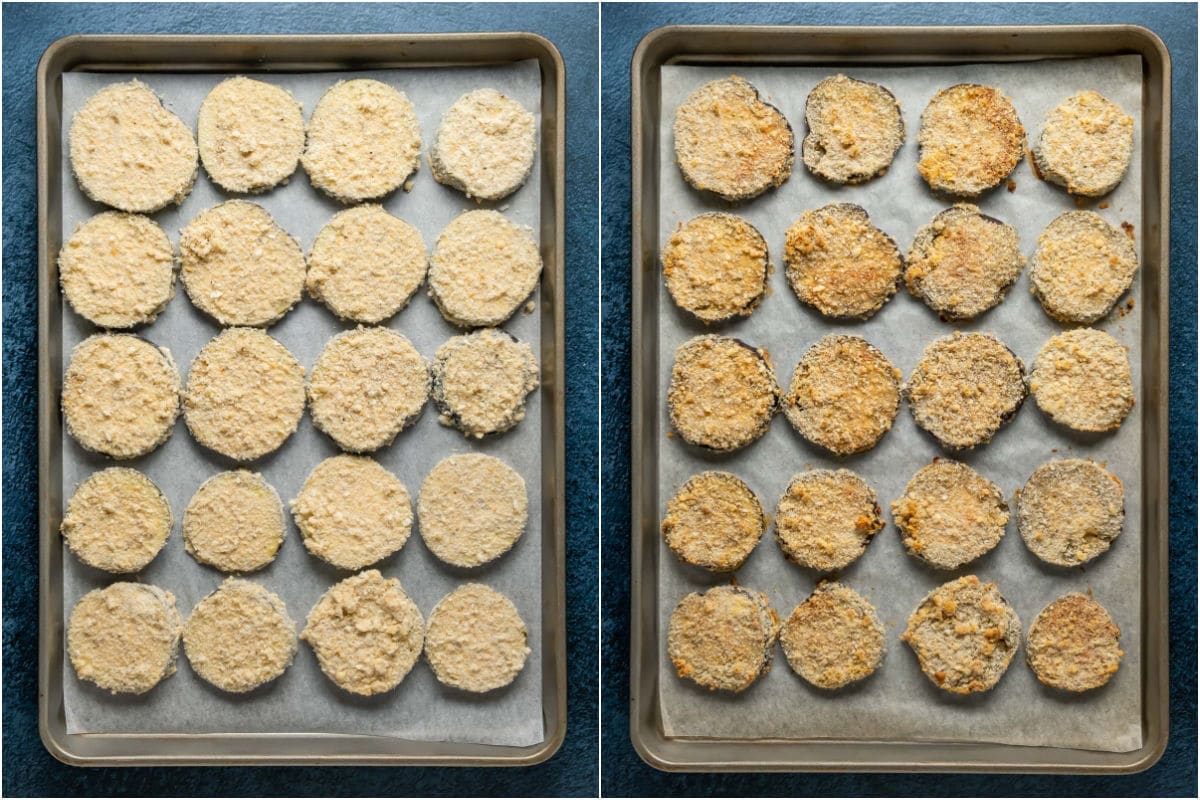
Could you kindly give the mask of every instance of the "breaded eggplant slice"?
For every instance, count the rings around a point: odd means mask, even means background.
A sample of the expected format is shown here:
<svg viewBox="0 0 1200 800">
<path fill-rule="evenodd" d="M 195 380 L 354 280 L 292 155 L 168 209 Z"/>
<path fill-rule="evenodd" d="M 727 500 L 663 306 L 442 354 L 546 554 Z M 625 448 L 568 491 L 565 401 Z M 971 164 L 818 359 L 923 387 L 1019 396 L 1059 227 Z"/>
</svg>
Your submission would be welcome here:
<svg viewBox="0 0 1200 800">
<path fill-rule="evenodd" d="M 293 517 L 309 553 L 340 569 L 357 570 L 374 564 L 400 550 L 411 535 L 413 516 L 411 499 L 404 484 L 372 458 L 361 456 L 339 455 L 320 462 L 310 473 L 298 495 L 290 504 Z"/>
<path fill-rule="evenodd" d="M 1135 402 L 1127 348 L 1107 333 L 1095 329 L 1084 328 L 1067 331 L 1053 337 L 1044 344 L 1034 362 L 1030 377 L 1030 389 L 1039 408 L 1056 423 L 1078 431 L 1103 432 L 1117 429 L 1128 414 Z"/>
<path fill-rule="evenodd" d="M 126 212 L 152 213 L 170 204 L 180 204 L 192 189 L 198 169 L 198 149 L 191 130 L 178 116 L 165 108 L 157 95 L 144 82 L 133 81 L 108 85 L 88 99 L 74 115 L 68 135 L 68 145 L 72 169 L 84 194 L 92 200 Z"/>
<path fill-rule="evenodd" d="M 180 233 L 181 280 L 192 304 L 224 326 L 268 326 L 279 320 L 301 300 L 307 266 L 298 242 L 279 226 L 264 208 L 248 201 L 232 200 L 201 212 Z"/>
<path fill-rule="evenodd" d="M 728 452 L 750 444 L 765 434 L 779 405 L 780 393 L 773 367 L 766 352 L 729 337 L 706 335 L 692 338 L 677 349 L 667 397 L 668 411 L 672 427 L 685 442 L 719 452 Z"/>
<path fill-rule="evenodd" d="M 180 408 L 180 376 L 169 351 L 139 337 L 127 334 L 97 334 L 76 345 L 63 379 L 61 403 L 66 431 L 85 449 L 117 459 L 130 459 L 153 451 L 171 436 Z"/>
<path fill-rule="evenodd" d="M 835 690 L 865 679 L 875 672 L 881 664 L 885 653 L 884 629 L 875 609 L 865 598 L 845 585 L 835 582 L 822 582 L 811 595 L 794 609 L 782 626 L 779 639 L 789 666 L 807 682 L 822 689 Z"/>
<path fill-rule="evenodd" d="M 885 526 L 875 490 L 857 474 L 845 469 L 832 470 L 818 469 L 797 474 L 793 477 L 778 504 L 775 516 L 775 537 L 785 557 L 796 564 L 823 572 L 829 572 L 847 567 L 862 555 L 875 534 Z"/>
<path fill-rule="evenodd" d="M 706 591 L 690 593 L 681 600 L 672 614 L 667 639 L 668 653 L 679 677 L 688 679 L 709 690 L 741 692 L 769 672 L 780 625 L 777 615 L 764 594 L 740 586 L 717 586 Z"/>
<path fill-rule="evenodd" d="M 1063 213 L 1052 221 L 1039 237 L 1030 272 L 1031 290 L 1049 316 L 1067 324 L 1092 324 L 1108 314 L 1121 296 L 1130 288 L 1138 267 L 1137 251 L 1132 238 L 1109 224 L 1093 211 L 1076 210 Z"/>
<path fill-rule="evenodd" d="M 226 692 L 245 693 L 275 680 L 291 665 L 297 650 L 296 624 L 289 616 L 284 602 L 275 594 L 259 584 L 243 579 L 227 578 L 218 589 L 208 595 L 193 608 L 184 626 L 183 646 L 193 671 L 205 681 Z"/>
<path fill-rule="evenodd" d="M 67 653 L 78 677 L 114 694 L 144 694 L 175 673 L 178 645 L 182 632 L 182 622 L 172 594 L 152 585 L 130 582 L 120 582 L 93 590 L 82 597 L 72 610 L 67 629 Z"/>
<path fill-rule="evenodd" d="M 438 349 L 432 367 L 432 398 L 439 412 L 439 422 L 457 429 L 468 437 L 478 439 L 487 435 L 505 432 L 524 419 L 527 396 L 539 386 L 539 368 L 530 346 L 500 329 L 486 328 L 469 334 L 453 337 Z"/>
<path fill-rule="evenodd" d="M 311 609 L 300 638 L 312 647 L 323 673 L 341 689 L 357 695 L 370 696 L 394 689 L 409 673 L 421 654 L 424 642 L 424 621 L 418 608 L 405 592 L 397 579 L 385 579 L 378 570 L 372 569 L 347 578 L 332 586 Z"/>
<path fill-rule="evenodd" d="M 918 140 L 920 147 L 918 171 L 933 190 L 973 198 L 998 185 L 1013 171 L 1024 155 L 1026 134 L 1011 100 L 997 88 L 972 84 L 958 84 L 939 91 L 930 101 L 922 115 Z"/>
<path fill-rule="evenodd" d="M 415 227 L 389 213 L 380 205 L 361 205 L 339 212 L 318 233 L 308 256 L 308 269 L 305 284 L 308 293 L 340 318 L 366 324 L 378 324 L 403 310 L 425 280 L 428 263 L 423 238 Z"/>
<path fill-rule="evenodd" d="M 1100 197 L 1114 190 L 1124 177 L 1130 163 L 1133 149 L 1134 120 L 1111 101 L 1094 91 L 1088 90 L 1073 94 L 1047 114 L 1042 132 L 1032 150 L 1036 174 L 1045 180 L 1063 187 L 1073 196 Z"/>
<path fill-rule="evenodd" d="M 905 139 L 905 129 L 899 103 L 890 90 L 879 84 L 862 81 L 839 74 L 823 80 L 812 89 L 806 100 L 805 112 L 808 132 L 803 141 L 802 150 L 804 163 L 813 174 L 825 180 L 841 184 L 859 184 L 885 173 Z"/>
<path fill-rule="evenodd" d="M 174 247 L 161 227 L 148 217 L 118 212 L 103 212 L 80 224 L 61 249 L 58 259 L 59 279 L 64 296 L 75 312 L 99 327 L 109 329 L 125 329 L 153 322 L 174 296 L 176 265 Z"/>
<path fill-rule="evenodd" d="M 168 501 L 159 488 L 146 476 L 137 470 L 121 467 L 112 467 L 92 474 L 80 484 L 68 502 L 60 529 L 69 548 L 82 562 L 95 568 L 118 574 L 138 572 L 149 564 L 159 553 L 169 537 L 173 524 L 173 517 Z"/>
<path fill-rule="evenodd" d="M 405 94 L 377 80 L 361 78 L 337 82 L 319 100 L 308 122 L 306 148 L 301 161 L 312 185 L 336 200 L 348 204 L 381 198 L 405 184 L 420 166 L 421 134 L 415 110 Z"/>
<path fill-rule="evenodd" d="M 228 573 L 247 573 L 261 569 L 273 561 L 284 539 L 286 526 L 282 504 L 277 492 L 261 475 L 247 470 L 221 472 L 209 478 L 198 488 L 185 510 L 182 527 L 185 550 L 199 562 Z"/>
<path fill-rule="evenodd" d="M 928 345 L 903 390 L 916 424 L 929 433 L 945 448 L 953 450 L 969 449 L 988 442 L 998 430 L 1015 416 L 1027 394 L 1023 362 L 992 334 L 957 332 L 937 339 Z"/>
<path fill-rule="evenodd" d="M 1039 613 L 1031 625 L 1026 640 L 1026 661 L 1040 682 L 1044 685 L 1071 692 L 1084 692 L 1104 686 L 1117 672 L 1124 652 L 1119 645 L 1120 630 L 1108 612 L 1090 596 L 1082 593 L 1070 593 L 1057 598 Z"/>
<path fill-rule="evenodd" d="M 994 583 L 982 583 L 976 575 L 967 575 L 939 586 L 930 592 L 909 618 L 907 627 L 901 638 L 916 654 L 922 671 L 939 688 L 955 694 L 967 694 L 988 691 L 996 685 L 1009 666 L 1020 645 L 1021 625 L 1017 614 L 1002 596 Z"/>
<path fill-rule="evenodd" d="M 795 368 L 790 388 L 783 401 L 783 410 L 790 423 L 805 439 L 838 455 L 847 455 L 871 449 L 891 428 L 899 407 L 901 374 L 880 351 L 857 335 L 828 334 L 810 347 Z"/>
<path fill-rule="evenodd" d="M 254 193 L 264 192 L 288 180 L 296 169 L 305 144 L 305 128 L 301 106 L 286 89 L 241 75 L 221 81 L 209 92 L 200 106 L 197 127 L 200 158 L 208 175 L 216 185 L 229 192 Z"/>
<path fill-rule="evenodd" d="M 305 407 L 304 368 L 284 346 L 261 330 L 250 328 L 231 328 L 224 331 L 203 347 L 191 364 L 184 401 L 184 419 L 193 438 L 203 446 L 237 461 L 251 461 L 277 450 L 296 430 Z"/>
<path fill-rule="evenodd" d="M 418 528 L 426 547 L 444 563 L 465 568 L 477 567 L 495 560 L 509 551 L 522 536 L 528 520 L 528 496 L 525 482 L 517 471 L 496 457 L 479 453 L 465 453 L 450 456 L 439 462 L 427 475 L 421 486 L 417 503 Z"/>
<path fill-rule="evenodd" d="M 768 245 L 761 233 L 745 219 L 726 213 L 712 212 L 700 215 L 680 225 L 663 250 L 661 256 L 666 286 L 675 304 L 705 323 L 715 324 L 750 315 L 760 304 L 766 291 L 769 268 Z"/>
<path fill-rule="evenodd" d="M 769 189 L 783 184 L 790 176 L 794 160 L 794 136 L 790 124 L 778 109 L 764 101 L 755 87 L 737 75 L 710 82 L 693 92 L 676 111 L 673 129 L 676 159 L 686 182 L 695 189 L 711 192 L 730 202 L 748 201 Z"/>
<path fill-rule="evenodd" d="M 463 95 L 444 113 L 428 156 L 431 172 L 438 182 L 452 187 L 477 200 L 499 200 L 513 193 L 523 185 L 531 172 L 536 151 L 536 118 L 516 101 L 491 88 L 482 88 Z"/>
<path fill-rule="evenodd" d="M 462 214 L 450 222 L 439 235 L 430 259 L 427 290 L 446 320 L 462 328 L 494 327 L 508 320 L 537 287 L 543 266 L 538 244 L 529 228 L 515 224 L 496 210 L 472 210 Z"/>
<path fill-rule="evenodd" d="M 751 489 L 739 478 L 729 472 L 705 471 L 688 479 L 668 502 L 661 529 L 665 542 L 681 561 L 715 572 L 733 572 L 742 566 L 760 540 L 768 522 L 761 504 Z"/>
<path fill-rule="evenodd" d="M 510 685 L 522 670 L 530 653 L 527 628 L 515 606 L 505 595 L 483 584 L 469 582 L 444 597 L 431 612 L 425 639 L 425 657 L 438 681 L 444 685 L 472 693 L 484 693 Z"/>
<path fill-rule="evenodd" d="M 1032 474 L 1016 498 L 1018 530 L 1030 551 L 1044 562 L 1065 567 L 1077 566 L 1088 562 L 1107 551 L 1113 541 L 1122 531 L 1124 519 L 1124 492 L 1122 483 L 1115 475 L 1089 459 L 1060 459 L 1041 464 Z"/>
<path fill-rule="evenodd" d="M 1018 277 L 1025 264 L 1016 228 L 984 214 L 975 205 L 959 204 L 942 211 L 918 230 L 908 254 L 904 278 L 908 289 L 913 296 L 922 300 L 944 320 L 955 322 L 969 320 L 999 304 Z"/>
<path fill-rule="evenodd" d="M 948 570 L 955 569 L 979 558 L 996 547 L 1004 535 L 1009 517 L 1009 508 L 999 487 L 969 466 L 960 462 L 938 458 L 917 472 L 907 485 L 903 496 L 892 503 L 891 510 L 905 548 L 910 554 L 935 567 Z"/>
<path fill-rule="evenodd" d="M 903 263 L 900 251 L 893 239 L 870 223 L 869 215 L 862 207 L 848 203 L 836 203 L 805 212 L 787 229 L 784 256 L 787 280 L 798 298 L 828 317 L 836 319 L 866 319 L 875 314 L 896 292 L 901 282 Z"/>
<path fill-rule="evenodd" d="M 386 327 L 361 328 L 337 334 L 328 342 L 312 368 L 307 385 L 307 395 L 314 425 L 329 436 L 345 451 L 356 453 L 372 452 L 391 443 L 399 433 L 415 423 L 424 408 L 430 392 L 431 380 L 428 362 L 406 337 Z"/>
</svg>

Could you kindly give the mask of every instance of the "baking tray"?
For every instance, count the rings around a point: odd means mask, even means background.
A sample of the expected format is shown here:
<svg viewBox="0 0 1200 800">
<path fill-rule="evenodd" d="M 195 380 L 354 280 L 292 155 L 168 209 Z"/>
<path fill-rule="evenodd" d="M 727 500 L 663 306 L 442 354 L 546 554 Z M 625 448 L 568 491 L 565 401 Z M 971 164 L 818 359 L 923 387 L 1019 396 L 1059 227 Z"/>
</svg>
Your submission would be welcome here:
<svg viewBox="0 0 1200 800">
<path fill-rule="evenodd" d="M 56 41 L 44 52 L 37 73 L 39 221 L 39 730 L 45 746 L 58 759 L 76 765 L 127 766 L 131 765 L 340 764 L 475 766 L 518 766 L 539 763 L 554 754 L 564 740 L 566 725 L 564 426 L 564 258 L 565 69 L 559 52 L 549 41 L 532 33 L 512 33 L 333 36 L 71 36 Z M 58 532 L 63 501 L 59 399 L 63 359 L 61 335 L 62 301 L 57 288 L 56 256 L 61 242 L 61 191 L 62 75 L 66 72 L 223 72 L 266 73 L 473 66 L 509 63 L 536 59 L 541 77 L 540 185 L 536 186 L 540 204 L 540 241 L 544 266 L 539 292 L 541 385 L 542 473 L 542 651 L 543 741 L 526 747 L 443 742 L 420 742 L 379 735 L 287 733 L 158 734 L 67 734 L 63 702 L 63 594 L 60 580 L 64 549 Z"/>
<path fill-rule="evenodd" d="M 630 734 L 636 750 L 652 767 L 675 771 L 885 771 L 1127 773 L 1147 769 L 1163 754 L 1168 732 L 1167 645 L 1167 412 L 1169 141 L 1170 115 L 1170 60 L 1164 44 L 1151 31 L 1134 26 L 907 27 L 672 26 L 654 30 L 639 43 L 632 65 L 632 285 L 632 360 L 631 651 Z M 659 389 L 658 335 L 659 271 L 659 184 L 660 68 L 669 64 L 737 66 L 828 65 L 832 71 L 854 65 L 934 65 L 1110 56 L 1140 54 L 1143 67 L 1142 234 L 1142 380 L 1138 402 L 1142 409 L 1142 561 L 1141 633 L 1142 748 L 1125 753 L 973 742 L 925 742 L 890 740 L 883 736 L 859 739 L 738 739 L 666 737 L 659 709 L 658 664 L 663 643 L 658 622 L 657 578 L 662 500 L 658 495 Z"/>
</svg>

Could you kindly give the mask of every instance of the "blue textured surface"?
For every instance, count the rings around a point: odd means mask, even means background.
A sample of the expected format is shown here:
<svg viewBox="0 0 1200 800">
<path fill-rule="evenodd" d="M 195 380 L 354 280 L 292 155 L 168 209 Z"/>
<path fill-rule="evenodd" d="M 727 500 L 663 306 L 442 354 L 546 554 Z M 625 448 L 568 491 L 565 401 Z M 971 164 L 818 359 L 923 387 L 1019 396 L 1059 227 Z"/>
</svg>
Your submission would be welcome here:
<svg viewBox="0 0 1200 800">
<path fill-rule="evenodd" d="M 596 9 L 594 5 L 369 4 L 125 5 L 5 5 L 3 17 L 4 196 L 3 287 L 4 438 L 3 469 L 3 648 L 5 675 L 3 690 L 4 795 L 186 796 L 191 795 L 592 795 L 596 785 L 596 482 L 596 229 L 597 121 Z M 332 33 L 486 31 L 530 30 L 550 38 L 563 54 L 568 75 L 567 216 L 567 558 L 569 721 L 566 743 L 549 762 L 529 769 L 345 768 L 155 768 L 87 770 L 60 765 L 43 748 L 37 733 L 37 675 L 36 262 L 35 69 L 44 48 L 62 36 L 78 33 Z"/>
<path fill-rule="evenodd" d="M 602 490 L 604 538 L 602 621 L 604 723 L 602 735 L 602 790 L 607 796 L 920 795 L 1194 795 L 1196 787 L 1196 126 L 1196 7 L 1191 5 L 995 4 L 901 4 L 605 5 L 602 12 L 603 266 L 603 375 Z M 641 763 L 628 737 L 629 504 L 630 226 L 630 107 L 630 63 L 638 41 L 655 27 L 673 24 L 898 25 L 1065 24 L 1073 23 L 1134 23 L 1153 29 L 1167 44 L 1173 60 L 1173 120 L 1170 320 L 1171 726 L 1167 752 L 1156 766 L 1136 776 L 1108 777 L 957 775 L 866 775 L 666 774 Z"/>
</svg>

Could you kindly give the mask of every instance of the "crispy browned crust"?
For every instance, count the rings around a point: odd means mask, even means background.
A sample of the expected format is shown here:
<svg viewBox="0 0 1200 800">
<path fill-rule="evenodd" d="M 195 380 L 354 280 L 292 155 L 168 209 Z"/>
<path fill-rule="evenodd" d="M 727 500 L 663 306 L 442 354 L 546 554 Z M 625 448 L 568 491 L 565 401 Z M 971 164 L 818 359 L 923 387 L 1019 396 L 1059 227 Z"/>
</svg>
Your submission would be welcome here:
<svg viewBox="0 0 1200 800">
<path fill-rule="evenodd" d="M 1011 102 L 999 89 L 975 84 L 958 84 L 939 91 L 931 100 L 922 114 L 918 141 L 920 145 L 919 172 L 933 190 L 972 198 L 1000 184 L 1013 170 L 1023 157 L 1026 141 L 1025 131 Z"/>
<path fill-rule="evenodd" d="M 1120 298 L 1131 286 L 1138 267 L 1137 251 L 1131 236 L 1109 224 L 1094 211 L 1074 210 L 1059 215 L 1046 228 L 1039 237 L 1030 272 L 1030 289 L 1047 314 L 1058 321 L 1070 324 L 1090 324 L 1106 316 Z"/>
<path fill-rule="evenodd" d="M 828 572 L 844 568 L 861 556 L 876 533 L 885 526 L 875 489 L 857 474 L 845 469 L 831 470 L 820 469 L 799 473 L 793 477 L 778 504 L 775 516 L 775 538 L 785 557 L 796 564 L 823 572 Z"/>
<path fill-rule="evenodd" d="M 679 347 L 676 353 L 667 397 L 668 411 L 672 427 L 685 442 L 719 452 L 728 452 L 750 444 L 765 434 L 778 407 L 781 393 L 777 384 L 773 367 L 766 352 L 731 337 L 706 335 L 692 338 Z"/>
<path fill-rule="evenodd" d="M 873 606 L 863 597 L 845 585 L 835 582 L 822 582 L 808 598 L 796 607 L 780 629 L 780 642 L 789 666 L 806 681 L 822 689 L 835 690 L 867 678 L 876 671 L 882 662 L 886 650 L 883 626 Z"/>
<path fill-rule="evenodd" d="M 936 459 L 916 473 L 907 486 L 904 495 L 892 503 L 893 518 L 907 552 L 933 566 L 943 569 L 955 569 L 980 557 L 998 545 L 1005 533 L 1009 512 L 1001 489 L 966 464 L 946 459 Z"/>
<path fill-rule="evenodd" d="M 1087 197 L 1100 197 L 1114 190 L 1124 177 L 1132 156 L 1134 132 L 1134 120 L 1111 101 L 1094 91 L 1088 90 L 1071 95 L 1047 114 L 1043 129 L 1032 151 L 1037 174 L 1044 180 L 1064 187 L 1070 194 Z"/>
<path fill-rule="evenodd" d="M 876 313 L 898 290 L 902 278 L 903 260 L 895 240 L 871 224 L 868 213 L 860 206 L 848 203 L 836 203 L 806 212 L 787 230 L 784 255 L 787 280 L 799 299 L 824 315 L 836 319 L 865 319 Z"/>
<path fill-rule="evenodd" d="M 661 257 L 665 282 L 675 304 L 707 324 L 715 324 L 750 315 L 760 304 L 766 291 L 769 266 L 768 246 L 762 234 L 745 219 L 727 213 L 709 212 L 681 224 L 663 249 Z"/>
<path fill-rule="evenodd" d="M 716 572 L 731 572 L 742 566 L 760 540 L 767 522 L 761 503 L 750 488 L 736 476 L 728 472 L 708 471 L 690 477 L 668 502 L 661 529 L 665 542 L 681 561 Z"/>
<path fill-rule="evenodd" d="M 890 90 L 880 84 L 857 80 L 840 74 L 823 80 L 813 88 L 806 99 L 805 116 L 807 131 L 802 147 L 804 163 L 813 174 L 825 180 L 842 184 L 860 184 L 885 173 L 905 139 L 905 130 L 899 103 Z"/>
<path fill-rule="evenodd" d="M 791 174 L 794 158 L 794 136 L 788 121 L 778 109 L 764 101 L 755 87 L 737 75 L 707 83 L 696 91 L 677 109 L 673 128 L 676 158 L 686 183 L 699 190 L 712 192 L 730 202 L 747 200 L 785 182 Z"/>
<path fill-rule="evenodd" d="M 1057 598 L 1038 614 L 1030 627 L 1026 643 L 1026 661 L 1040 682 L 1048 686 L 1071 692 L 1083 692 L 1104 686 L 1118 670 L 1124 651 L 1119 648 L 1120 630 L 1107 611 L 1089 595 L 1074 593 Z"/>
<path fill-rule="evenodd" d="M 797 364 L 789 391 L 783 400 L 783 410 L 790 423 L 805 439 L 838 455 L 847 455 L 872 449 L 891 428 L 899 407 L 901 374 L 881 352 L 860 336 L 829 334 L 814 344 Z"/>
<path fill-rule="evenodd" d="M 679 677 L 689 679 L 709 690 L 741 692 L 770 670 L 775 643 L 779 633 L 779 620 L 766 595 L 739 586 L 718 586 L 703 592 L 693 592 L 682 599 L 672 615 L 667 638 L 668 654 Z"/>
<path fill-rule="evenodd" d="M 1018 529 L 1028 549 L 1044 562 L 1065 567 L 1076 566 L 1090 561 L 1107 551 L 1122 529 L 1124 518 L 1124 491 L 1122 483 L 1115 475 L 1089 459 L 1060 459 L 1041 464 L 1017 494 L 1017 515 Z"/>
<path fill-rule="evenodd" d="M 1127 349 L 1109 334 L 1095 329 L 1082 328 L 1067 331 L 1049 339 L 1039 352 L 1030 374 L 1030 389 L 1039 408 L 1058 424 L 1080 431 L 1103 432 L 1117 429 L 1135 404 Z"/>
</svg>

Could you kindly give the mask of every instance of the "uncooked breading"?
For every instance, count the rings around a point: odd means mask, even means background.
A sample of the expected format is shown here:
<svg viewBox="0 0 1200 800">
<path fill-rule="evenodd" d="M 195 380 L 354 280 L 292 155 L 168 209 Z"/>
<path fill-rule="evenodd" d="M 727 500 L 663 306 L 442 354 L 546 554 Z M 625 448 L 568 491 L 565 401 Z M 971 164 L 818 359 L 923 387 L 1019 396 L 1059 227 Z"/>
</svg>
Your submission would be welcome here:
<svg viewBox="0 0 1200 800">
<path fill-rule="evenodd" d="M 429 154 L 429 162 L 434 180 L 457 189 L 478 200 L 498 200 L 512 194 L 525 182 L 531 171 L 536 150 L 536 118 L 516 101 L 491 88 L 482 88 L 463 95 L 444 113 Z"/>
<path fill-rule="evenodd" d="M 510 550 L 524 532 L 528 515 L 528 499 L 525 482 L 515 470 L 496 457 L 479 453 L 451 455 L 439 462 L 427 475 L 420 489 L 417 506 L 420 533 L 427 548 L 443 562 L 465 568 L 476 567 L 495 560 Z"/>
<path fill-rule="evenodd" d="M 286 527 L 281 500 L 276 492 L 261 475 L 247 470 L 221 472 L 209 478 L 196 490 L 184 513 L 182 531 L 186 551 L 199 561 L 224 572 L 241 573 L 256 571 L 273 561 L 284 539 Z"/>
<path fill-rule="evenodd" d="M 222 81 L 211 90 L 200 106 L 197 127 L 200 159 L 214 184 L 230 192 L 262 192 L 287 181 L 295 171 L 305 143 L 304 121 L 300 105 L 288 91 L 277 86 L 238 75 Z"/>
<path fill-rule="evenodd" d="M 178 645 L 183 625 L 171 593 L 147 584 L 120 582 L 90 592 L 80 599 L 71 612 L 66 637 L 68 655 L 78 677 L 113 693 L 144 694 L 175 672 Z"/>
<path fill-rule="evenodd" d="M 191 668 L 205 681 L 227 692 L 244 694 L 279 677 L 291 664 L 297 649 L 296 627 L 280 597 L 260 585 L 247 580 L 227 578 L 218 589 L 199 602 L 189 615 L 183 633 L 183 643 Z"/>
<path fill-rule="evenodd" d="M 167 499 L 150 479 L 135 469 L 113 467 L 92 474 L 77 488 L 68 502 L 61 525 L 61 533 L 71 550 L 84 564 L 113 573 L 131 573 L 140 571 L 155 558 L 167 541 L 173 525 L 173 517 Z"/>
<path fill-rule="evenodd" d="M 530 653 L 526 626 L 512 602 L 500 592 L 482 584 L 472 583 L 461 586 L 443 598 L 431 612 L 425 642 L 425 657 L 436 677 L 442 684 L 473 693 L 489 692 L 511 684 L 523 668 Z"/>
<path fill-rule="evenodd" d="M 501 330 L 489 328 L 454 337 L 438 348 L 432 368 L 433 378 L 432 398 L 440 413 L 439 420 L 442 424 L 455 427 L 468 437 L 481 438 L 486 435 L 507 431 L 524 419 L 526 397 L 539 386 L 539 374 L 537 362 L 530 347 Z"/>
</svg>

